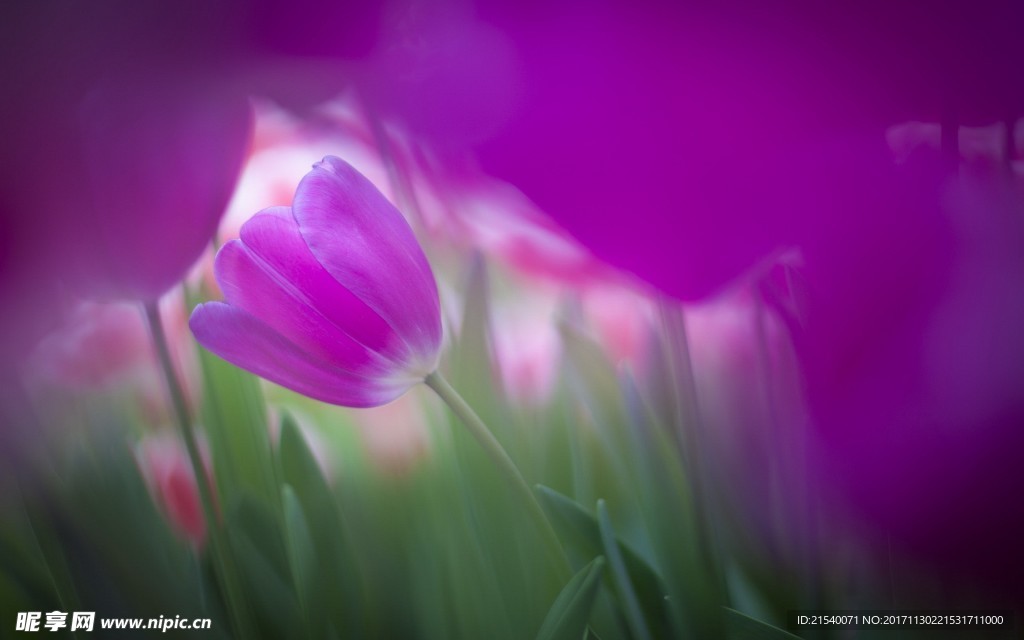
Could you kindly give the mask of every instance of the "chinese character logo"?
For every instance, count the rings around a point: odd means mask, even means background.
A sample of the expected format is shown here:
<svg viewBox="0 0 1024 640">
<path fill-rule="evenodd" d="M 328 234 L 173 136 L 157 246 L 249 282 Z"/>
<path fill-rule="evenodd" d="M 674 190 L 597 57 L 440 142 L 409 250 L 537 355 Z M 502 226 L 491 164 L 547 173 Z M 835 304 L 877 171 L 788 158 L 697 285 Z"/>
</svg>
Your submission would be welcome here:
<svg viewBox="0 0 1024 640">
<path fill-rule="evenodd" d="M 17 614 L 16 627 L 16 631 L 22 631 L 31 632 L 38 631 L 42 614 L 39 612 L 20 612 Z"/>
<path fill-rule="evenodd" d="M 93 631 L 95 616 L 95 612 L 74 612 L 72 618 L 70 631 L 80 630 L 89 632 Z"/>
</svg>

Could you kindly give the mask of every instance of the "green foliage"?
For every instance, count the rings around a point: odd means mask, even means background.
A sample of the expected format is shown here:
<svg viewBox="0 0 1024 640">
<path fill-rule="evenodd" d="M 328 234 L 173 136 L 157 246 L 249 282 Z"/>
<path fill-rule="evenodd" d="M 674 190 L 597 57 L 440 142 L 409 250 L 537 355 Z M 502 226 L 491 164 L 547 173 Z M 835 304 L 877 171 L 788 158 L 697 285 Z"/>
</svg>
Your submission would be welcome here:
<svg viewBox="0 0 1024 640">
<path fill-rule="evenodd" d="M 545 508 L 566 544 L 580 557 L 602 553 L 612 560 L 613 582 L 610 586 L 616 592 L 620 602 L 627 606 L 640 606 L 644 611 L 639 612 L 634 609 L 628 619 L 642 627 L 652 629 L 656 637 L 670 637 L 668 616 L 665 607 L 665 589 L 661 584 L 661 580 L 647 562 L 616 536 L 609 523 L 603 529 L 595 517 L 580 505 L 567 497 L 543 486 L 538 486 L 537 491 Z M 632 599 L 628 602 L 623 600 L 622 584 L 628 588 Z M 607 508 L 602 510 L 607 518 Z M 647 637 L 652 635 L 648 630 Z"/>
<path fill-rule="evenodd" d="M 357 414 L 325 407 L 269 386 L 200 350 L 203 394 L 198 421 L 209 445 L 223 550 L 183 542 L 141 476 L 129 442 L 145 429 L 131 423 L 54 454 L 54 471 L 41 472 L 32 490 L 0 495 L 0 613 L 9 621 L 18 610 L 95 610 L 101 617 L 175 615 L 212 618 L 214 629 L 203 637 L 265 638 L 556 639 L 639 640 L 673 638 L 783 639 L 793 636 L 732 607 L 725 567 L 742 564 L 744 575 L 766 575 L 766 568 L 748 553 L 729 550 L 718 536 L 719 510 L 708 501 L 706 464 L 695 464 L 695 416 L 683 384 L 685 359 L 677 352 L 679 327 L 662 327 L 651 373 L 627 371 L 613 364 L 603 346 L 576 322 L 562 322 L 558 384 L 549 397 L 530 405 L 510 400 L 498 380 L 491 329 L 492 287 L 497 278 L 479 258 L 469 267 L 459 327 L 442 368 L 529 481 L 575 572 L 569 580 L 552 561 L 540 531 L 491 459 L 453 415 L 425 402 L 420 409 L 431 433 L 425 453 L 400 472 L 381 464 L 353 427 Z M 340 454 L 325 473 L 313 444 Z M 275 443 L 267 415 L 281 415 Z M 783 612 L 769 609 L 776 622 Z"/>
<path fill-rule="evenodd" d="M 600 581 L 605 565 L 604 558 L 598 556 L 571 578 L 559 595 L 545 619 L 537 636 L 537 640 L 579 640 L 586 632 L 590 612 L 600 588 Z"/>
<path fill-rule="evenodd" d="M 204 383 L 201 418 L 211 449 L 217 485 L 222 502 L 228 504 L 246 494 L 274 505 L 277 501 L 277 481 L 271 455 L 265 406 L 258 381 L 254 376 L 231 365 L 203 349 L 198 348 Z"/>
<path fill-rule="evenodd" d="M 335 629 L 345 629 L 350 638 L 362 636 L 363 626 L 361 571 L 334 495 L 326 482 L 312 453 L 292 420 L 286 417 L 281 426 L 280 458 L 281 476 L 285 484 L 282 491 L 287 548 L 293 578 L 312 637 L 322 637 L 328 622 Z"/>
</svg>

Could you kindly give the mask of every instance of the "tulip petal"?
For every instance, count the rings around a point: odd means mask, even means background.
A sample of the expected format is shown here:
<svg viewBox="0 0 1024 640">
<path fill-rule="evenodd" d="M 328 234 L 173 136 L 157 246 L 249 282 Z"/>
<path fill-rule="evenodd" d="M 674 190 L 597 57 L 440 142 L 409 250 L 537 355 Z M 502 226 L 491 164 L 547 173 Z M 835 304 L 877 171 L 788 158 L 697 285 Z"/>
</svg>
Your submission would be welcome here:
<svg viewBox="0 0 1024 640">
<path fill-rule="evenodd" d="M 428 263 L 409 225 L 395 207 L 364 177 L 342 160 L 329 155 L 302 179 L 296 191 L 293 203 L 293 214 L 311 252 L 331 276 L 380 315 L 409 345 L 414 352 L 434 367 L 441 340 L 440 310 L 436 285 Z"/>
<path fill-rule="evenodd" d="M 189 321 L 191 330 L 201 344 L 220 357 L 259 376 L 304 395 L 324 402 L 353 407 L 369 407 L 384 404 L 398 397 L 416 381 L 386 377 L 366 378 L 340 369 L 311 355 L 246 311 L 222 302 L 210 302 L 197 306 Z"/>
<path fill-rule="evenodd" d="M 354 340 L 322 315 L 295 286 L 254 253 L 240 240 L 228 242 L 218 253 L 215 264 L 216 277 L 225 297 L 226 302 L 258 318 L 269 327 L 312 356 L 338 365 L 350 372 L 362 375 L 387 375 L 397 369 L 395 363 L 380 356 Z"/>
<path fill-rule="evenodd" d="M 396 363 L 406 363 L 409 356 L 407 346 L 384 319 L 351 292 L 335 280 L 317 261 L 303 239 L 290 209 L 286 207 L 274 207 L 260 212 L 241 227 L 241 241 L 260 263 L 274 272 L 275 278 L 284 283 L 299 301 L 319 313 L 323 319 L 345 335 L 344 342 L 354 341 L 372 352 L 380 354 Z M 278 327 L 286 336 L 292 333 Z M 262 314 L 253 312 L 256 316 L 266 318 Z"/>
</svg>

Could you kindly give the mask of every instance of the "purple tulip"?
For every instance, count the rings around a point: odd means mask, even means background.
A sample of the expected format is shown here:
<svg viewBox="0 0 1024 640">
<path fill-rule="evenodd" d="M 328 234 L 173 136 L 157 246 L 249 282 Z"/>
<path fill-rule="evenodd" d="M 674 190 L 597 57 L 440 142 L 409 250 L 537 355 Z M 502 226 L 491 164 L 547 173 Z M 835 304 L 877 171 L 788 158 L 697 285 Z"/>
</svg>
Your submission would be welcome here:
<svg viewBox="0 0 1024 640">
<path fill-rule="evenodd" d="M 363 176 L 339 158 L 328 156 L 303 178 L 296 191 L 292 206 L 264 209 L 241 227 L 241 238 L 225 245 L 216 257 L 215 274 L 227 301 L 202 304 L 193 313 L 189 323 L 199 343 L 226 360 L 289 389 L 328 403 L 356 407 L 378 406 L 395 399 L 436 369 L 442 335 L 438 293 L 431 269 L 411 230 L 399 211 Z"/>
</svg>

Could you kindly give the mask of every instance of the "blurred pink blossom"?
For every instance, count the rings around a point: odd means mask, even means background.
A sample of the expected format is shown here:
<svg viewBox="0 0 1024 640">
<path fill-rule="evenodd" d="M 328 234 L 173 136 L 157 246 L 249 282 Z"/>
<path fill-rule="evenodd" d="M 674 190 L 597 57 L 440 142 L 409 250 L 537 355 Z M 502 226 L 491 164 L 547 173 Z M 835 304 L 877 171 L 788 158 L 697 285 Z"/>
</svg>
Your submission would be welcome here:
<svg viewBox="0 0 1024 640">
<path fill-rule="evenodd" d="M 139 305 L 125 302 L 99 302 L 83 301 L 76 304 L 68 314 L 64 324 L 44 337 L 29 357 L 26 364 L 28 378 L 35 387 L 44 394 L 58 389 L 74 393 L 89 392 L 126 393 L 135 400 L 150 424 L 160 424 L 169 419 L 171 412 L 163 375 L 158 364 L 155 351 Z M 182 295 L 166 295 L 159 305 L 175 367 L 183 383 L 187 402 L 195 407 L 200 390 L 198 366 L 188 332 Z"/>
<path fill-rule="evenodd" d="M 654 327 L 655 305 L 647 289 L 627 280 L 612 281 L 593 283 L 579 291 L 585 320 L 592 328 L 599 342 L 608 352 L 615 364 L 628 363 L 635 372 L 642 370 Z"/>
<path fill-rule="evenodd" d="M 149 435 L 137 444 L 135 453 L 138 466 L 153 498 L 178 535 L 200 549 L 204 546 L 207 533 L 207 524 L 204 516 L 197 483 L 185 446 L 176 436 L 169 434 Z M 204 441 L 200 447 L 207 475 L 211 475 L 209 458 Z"/>
<path fill-rule="evenodd" d="M 798 550 L 810 541 L 800 523 L 807 495 L 816 495 L 817 487 L 809 487 L 803 457 L 807 441 L 806 422 L 799 368 L 787 330 L 775 312 L 761 302 L 755 287 L 742 287 L 700 304 L 685 306 L 684 313 L 689 358 L 692 369 L 697 433 L 712 485 L 723 510 L 739 524 L 728 531 L 743 544 L 784 554 L 776 561 L 793 562 L 798 556 Z"/>
<path fill-rule="evenodd" d="M 219 241 L 224 242 L 237 238 L 242 224 L 252 216 L 253 212 L 269 206 L 290 206 L 296 185 L 308 171 L 307 167 L 329 154 L 342 157 L 379 188 L 390 201 L 395 202 L 384 165 L 367 124 L 350 95 L 317 106 L 317 116 L 302 120 L 266 100 L 256 103 L 254 136 L 252 147 L 217 234 Z"/>
<path fill-rule="evenodd" d="M 590 253 L 510 184 L 481 175 L 471 174 L 448 178 L 434 176 L 433 184 L 428 183 L 423 191 L 432 192 L 440 214 L 434 216 L 432 230 L 435 235 L 445 236 L 459 246 L 480 251 L 505 267 L 522 275 L 568 285 L 578 285 L 609 277 L 610 269 L 593 258 Z"/>
<path fill-rule="evenodd" d="M 510 399 L 515 402 L 536 405 L 545 403 L 553 393 L 562 352 L 561 341 L 556 328 L 555 314 L 557 299 L 529 292 L 498 304 L 494 311 L 491 331 L 497 375 Z"/>
<path fill-rule="evenodd" d="M 350 414 L 361 435 L 371 462 L 384 472 L 396 476 L 404 476 L 414 469 L 417 464 L 430 455 L 429 417 L 437 412 L 436 397 L 417 388 L 388 404 L 378 407 L 356 410 Z"/>
</svg>

